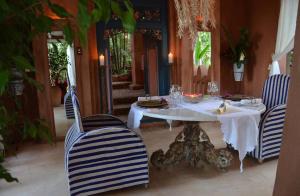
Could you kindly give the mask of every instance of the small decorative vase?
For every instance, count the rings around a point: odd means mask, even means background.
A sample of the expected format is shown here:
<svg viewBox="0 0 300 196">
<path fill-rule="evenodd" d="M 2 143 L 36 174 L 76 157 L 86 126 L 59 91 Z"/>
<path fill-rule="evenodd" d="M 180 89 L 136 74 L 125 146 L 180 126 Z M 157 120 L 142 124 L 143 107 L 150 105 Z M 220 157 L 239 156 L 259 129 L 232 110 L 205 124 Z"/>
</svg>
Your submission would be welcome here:
<svg viewBox="0 0 300 196">
<path fill-rule="evenodd" d="M 239 68 L 237 63 L 234 63 L 233 70 L 234 68 L 234 77 L 235 81 L 241 81 L 243 80 L 244 70 L 244 65 L 243 63 L 238 65 L 240 65 L 240 66 Z"/>
</svg>

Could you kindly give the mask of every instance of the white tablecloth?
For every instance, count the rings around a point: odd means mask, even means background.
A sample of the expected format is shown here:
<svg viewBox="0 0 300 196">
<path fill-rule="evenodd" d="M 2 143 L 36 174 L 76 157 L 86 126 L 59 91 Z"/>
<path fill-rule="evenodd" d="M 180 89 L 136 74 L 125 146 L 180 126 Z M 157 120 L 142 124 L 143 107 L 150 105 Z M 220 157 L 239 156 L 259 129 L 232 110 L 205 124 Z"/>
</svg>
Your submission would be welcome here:
<svg viewBox="0 0 300 196">
<path fill-rule="evenodd" d="M 221 100 L 209 99 L 205 99 L 199 103 L 195 104 L 185 103 L 184 102 L 177 104 L 177 108 L 186 108 L 195 111 L 211 115 L 217 116 L 218 121 L 220 121 L 221 125 L 221 130 L 224 136 L 224 142 L 231 144 L 233 148 L 239 152 L 239 159 L 241 162 L 241 172 L 243 167 L 242 162 L 247 153 L 253 151 L 257 143 L 258 136 L 259 132 L 258 127 L 260 119 L 261 111 L 256 110 L 247 108 L 231 106 L 228 107 L 228 112 L 220 115 L 216 114 L 216 110 L 222 102 Z M 137 129 L 140 125 L 140 121 L 143 117 L 143 113 L 146 109 L 138 107 L 135 103 L 132 105 L 129 113 L 127 126 L 130 128 Z"/>
</svg>

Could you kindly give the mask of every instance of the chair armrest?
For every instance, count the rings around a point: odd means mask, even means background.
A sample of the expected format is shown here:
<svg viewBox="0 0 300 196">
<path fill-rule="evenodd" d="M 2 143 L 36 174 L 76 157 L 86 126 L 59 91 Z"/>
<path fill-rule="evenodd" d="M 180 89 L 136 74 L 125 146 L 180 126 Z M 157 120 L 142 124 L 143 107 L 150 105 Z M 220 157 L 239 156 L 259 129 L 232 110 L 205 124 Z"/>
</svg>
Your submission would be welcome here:
<svg viewBox="0 0 300 196">
<path fill-rule="evenodd" d="M 65 151 L 68 151 L 78 139 L 84 135 L 86 134 L 84 132 L 80 132 L 77 127 L 75 122 L 74 122 L 69 129 L 65 138 Z"/>
<path fill-rule="evenodd" d="M 120 127 L 127 128 L 126 124 L 120 119 L 114 116 L 106 114 L 97 114 L 99 115 L 95 115 L 82 118 L 83 128 L 85 132 L 106 127 Z"/>
<path fill-rule="evenodd" d="M 261 130 L 262 130 L 267 127 L 272 125 L 273 126 L 277 124 L 280 124 L 284 122 L 285 115 L 286 109 L 286 104 L 279 104 L 281 105 L 277 105 L 267 110 L 262 116 L 261 123 L 260 121 L 260 126 Z"/>
</svg>

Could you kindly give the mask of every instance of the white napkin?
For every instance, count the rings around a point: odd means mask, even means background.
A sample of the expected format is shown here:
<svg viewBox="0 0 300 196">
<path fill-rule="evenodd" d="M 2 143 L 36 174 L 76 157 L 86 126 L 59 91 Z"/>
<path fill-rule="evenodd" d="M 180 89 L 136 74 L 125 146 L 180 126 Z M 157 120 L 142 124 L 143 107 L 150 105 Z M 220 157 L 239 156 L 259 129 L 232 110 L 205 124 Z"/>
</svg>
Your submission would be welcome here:
<svg viewBox="0 0 300 196">
<path fill-rule="evenodd" d="M 159 100 L 162 98 L 158 96 L 152 96 L 150 97 L 138 97 L 138 101 L 142 101 L 151 100 Z"/>
<path fill-rule="evenodd" d="M 262 99 L 261 98 L 258 98 L 254 99 L 243 99 L 239 102 L 244 105 L 255 104 L 261 104 L 262 103 Z"/>
</svg>

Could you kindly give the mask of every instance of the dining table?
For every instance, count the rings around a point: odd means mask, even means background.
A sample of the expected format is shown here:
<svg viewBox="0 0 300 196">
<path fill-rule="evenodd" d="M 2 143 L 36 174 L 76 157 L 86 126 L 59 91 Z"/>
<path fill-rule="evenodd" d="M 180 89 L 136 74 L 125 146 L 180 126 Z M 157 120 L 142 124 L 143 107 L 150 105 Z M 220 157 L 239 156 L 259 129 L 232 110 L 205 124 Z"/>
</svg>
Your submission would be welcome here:
<svg viewBox="0 0 300 196">
<path fill-rule="evenodd" d="M 261 103 L 251 104 L 241 104 L 241 102 L 237 102 L 225 101 L 218 97 L 207 96 L 197 103 L 186 102 L 181 99 L 175 103 L 168 95 L 161 97 L 155 97 L 151 99 L 165 99 L 169 104 L 162 108 L 146 108 L 138 106 L 136 102 L 132 104 L 129 112 L 127 126 L 133 129 L 139 129 L 141 119 L 145 116 L 166 120 L 171 125 L 171 121 L 182 121 L 184 126 L 182 131 L 178 134 L 174 141 L 170 144 L 169 149 L 165 152 L 161 149 L 154 152 L 151 156 L 150 160 L 153 165 L 158 168 L 163 168 L 176 165 L 183 161 L 187 161 L 192 167 L 202 167 L 208 164 L 212 165 L 221 170 L 226 170 L 231 164 L 233 157 L 231 152 L 228 148 L 216 149 L 205 131 L 201 127 L 201 123 L 208 122 L 220 122 L 224 141 L 238 151 L 240 163 L 240 171 L 243 172 L 243 160 L 248 152 L 252 152 L 257 144 L 259 130 L 258 127 L 261 115 L 266 109 L 265 105 Z M 218 114 L 217 110 L 221 104 L 226 104 L 226 111 Z"/>
</svg>

